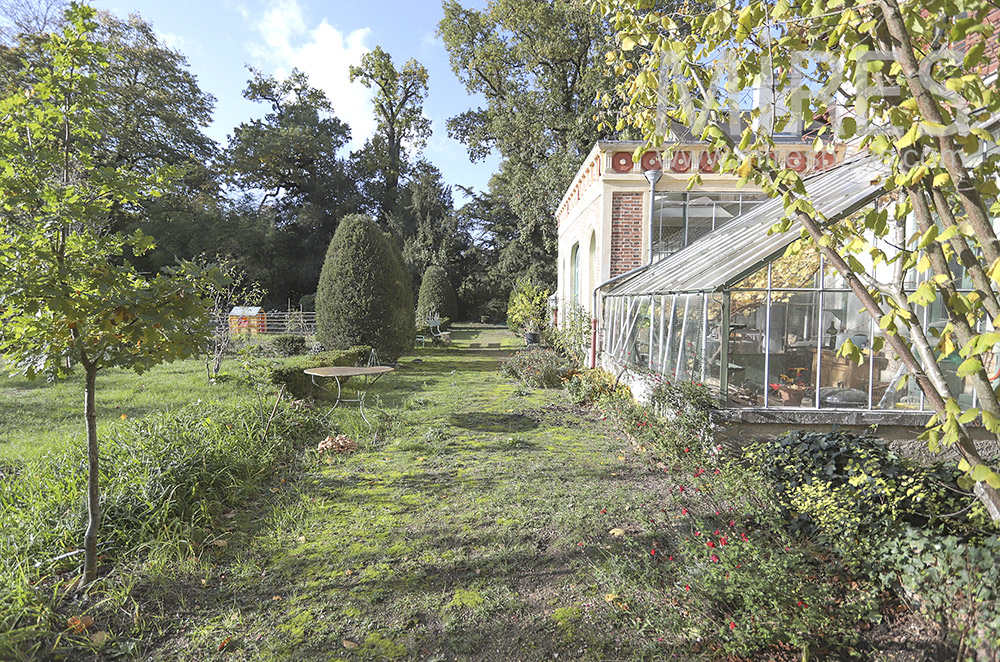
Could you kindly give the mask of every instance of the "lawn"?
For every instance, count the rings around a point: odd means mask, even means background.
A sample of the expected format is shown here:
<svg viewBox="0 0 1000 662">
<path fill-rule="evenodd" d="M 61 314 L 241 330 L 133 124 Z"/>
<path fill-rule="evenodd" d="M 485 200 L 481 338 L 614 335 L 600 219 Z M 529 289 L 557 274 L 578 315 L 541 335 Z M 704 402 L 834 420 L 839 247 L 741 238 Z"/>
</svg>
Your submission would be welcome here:
<svg viewBox="0 0 1000 662">
<path fill-rule="evenodd" d="M 635 527 L 639 519 L 658 511 L 655 494 L 666 491 L 666 477 L 647 468 L 611 436 L 597 414 L 572 407 L 561 390 L 527 390 L 498 375 L 497 365 L 518 343 L 506 330 L 457 329 L 451 347 L 429 349 L 403 359 L 399 369 L 380 382 L 379 396 L 399 409 L 386 409 L 392 430 L 384 441 L 347 456 L 317 457 L 314 469 L 286 487 L 280 513 L 252 538 L 230 549 L 232 561 L 200 569 L 197 591 L 158 593 L 156 607 L 163 636 L 144 651 L 148 659 L 341 659 L 554 659 L 644 659 L 654 655 L 657 643 L 632 627 L 620 628 L 622 609 L 604 598 L 609 593 L 594 573 L 623 542 L 608 533 L 616 527 Z M 638 562 L 645 561 L 645 541 L 631 541 Z M 180 572 L 174 585 L 190 585 L 190 575 Z"/>
<path fill-rule="evenodd" d="M 79 372 L 65 381 L 50 383 L 43 379 L 29 380 L 22 378 L 0 377 L 0 460 L 32 460 L 69 446 L 84 449 L 86 444 L 83 417 L 83 374 Z M 98 376 L 97 408 L 100 434 L 118 419 L 142 417 L 154 411 L 172 410 L 197 401 L 229 400 L 237 396 L 243 389 L 233 381 L 214 384 L 208 382 L 203 361 L 192 359 L 159 366 L 142 375 L 119 369 L 103 371 Z M 235 360 L 225 365 L 235 370 Z"/>
<path fill-rule="evenodd" d="M 92 660 L 517 660 L 802 659 L 804 648 L 833 636 L 855 644 L 858 627 L 868 628 L 867 613 L 878 608 L 873 592 L 844 574 L 829 554 L 763 525 L 761 506 L 725 490 L 730 465 L 665 464 L 649 445 L 638 442 L 596 409 L 575 407 L 564 389 L 529 389 L 501 375 L 498 363 L 522 345 L 507 330 L 468 325 L 453 329 L 451 346 L 416 349 L 370 391 L 377 438 L 353 410 L 337 410 L 322 427 L 316 424 L 325 409 L 290 414 L 282 429 L 302 431 L 296 448 L 244 503 L 204 509 L 189 539 L 157 538 L 151 555 L 116 559 L 89 598 L 65 591 L 72 569 L 33 580 L 34 590 L 62 596 L 35 636 L 29 628 L 17 637 L 53 637 L 63 623 L 94 619 L 84 632 L 61 640 L 59 659 Z M 238 399 L 238 383 L 209 387 L 195 362 L 167 367 L 139 378 L 115 374 L 106 377 L 105 418 L 138 417 L 158 406 L 215 398 Z M 73 425 L 59 418 L 77 397 L 70 384 L 26 389 L 39 405 L 22 410 L 36 421 L 19 434 L 21 458 L 41 448 L 28 431 Z M 350 435 L 360 448 L 349 454 L 318 453 L 316 447 L 328 433 Z M 932 637 L 911 627 L 899 638 L 882 628 L 884 650 L 925 644 Z M 232 424 L 197 412 L 192 423 L 230 435 Z M 703 640 L 750 652 L 749 657 L 721 656 Z M 886 655 L 882 659 L 936 659 Z M 46 436 L 51 447 L 67 441 Z"/>
</svg>

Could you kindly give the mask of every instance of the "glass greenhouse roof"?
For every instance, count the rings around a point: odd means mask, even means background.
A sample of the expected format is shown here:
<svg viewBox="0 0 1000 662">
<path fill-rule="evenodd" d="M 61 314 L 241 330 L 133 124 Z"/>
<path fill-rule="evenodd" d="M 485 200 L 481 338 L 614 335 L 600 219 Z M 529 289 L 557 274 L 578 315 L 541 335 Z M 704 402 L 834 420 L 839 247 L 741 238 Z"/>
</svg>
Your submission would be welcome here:
<svg viewBox="0 0 1000 662">
<path fill-rule="evenodd" d="M 785 215 L 782 200 L 775 197 L 759 205 L 717 230 L 697 240 L 617 285 L 606 296 L 617 296 L 719 291 L 736 283 L 768 261 L 779 256 L 789 244 L 800 236 L 801 224 L 795 221 L 786 233 L 769 234 L 769 229 Z M 866 155 L 851 159 L 838 166 L 806 178 L 804 182 L 813 205 L 829 222 L 841 219 L 870 203 L 884 192 L 882 184 L 886 170 L 878 157 Z"/>
</svg>

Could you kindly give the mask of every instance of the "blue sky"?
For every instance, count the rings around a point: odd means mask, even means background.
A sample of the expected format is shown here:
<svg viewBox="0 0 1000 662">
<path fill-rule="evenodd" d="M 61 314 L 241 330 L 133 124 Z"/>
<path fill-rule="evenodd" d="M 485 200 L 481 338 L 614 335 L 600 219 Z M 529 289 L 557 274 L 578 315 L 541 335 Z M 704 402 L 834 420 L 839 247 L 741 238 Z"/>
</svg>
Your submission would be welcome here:
<svg viewBox="0 0 1000 662">
<path fill-rule="evenodd" d="M 330 1 L 302 0 L 92 0 L 96 8 L 107 9 L 122 17 L 136 12 L 152 25 L 163 41 L 185 55 L 202 88 L 217 98 L 214 121 L 207 133 L 223 145 L 235 125 L 265 113 L 263 106 L 245 101 L 241 95 L 248 77 L 246 64 L 282 78 L 294 67 L 304 70 L 313 86 L 325 90 L 339 118 L 352 126 L 351 150 L 360 147 L 373 129 L 369 90 L 348 80 L 348 67 L 377 44 L 390 53 L 398 67 L 412 56 L 426 66 L 429 72 L 429 90 L 424 112 L 432 121 L 433 133 L 423 155 L 441 170 L 447 183 L 484 190 L 497 166 L 497 157 L 471 164 L 464 146 L 447 136 L 446 119 L 482 102 L 468 94 L 450 69 L 447 53 L 435 30 L 443 12 L 439 0 L 400 1 L 396 0 Z M 486 0 L 464 0 L 466 7 L 483 7 Z M 455 189 L 456 204 L 462 201 L 461 193 Z"/>
</svg>

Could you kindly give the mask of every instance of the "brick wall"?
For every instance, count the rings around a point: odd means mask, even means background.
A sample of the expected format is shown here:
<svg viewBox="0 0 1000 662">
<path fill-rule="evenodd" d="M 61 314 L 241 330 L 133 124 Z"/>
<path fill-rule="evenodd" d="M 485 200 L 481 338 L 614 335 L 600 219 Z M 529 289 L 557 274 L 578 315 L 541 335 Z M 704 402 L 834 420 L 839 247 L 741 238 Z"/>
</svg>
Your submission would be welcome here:
<svg viewBox="0 0 1000 662">
<path fill-rule="evenodd" d="M 614 192 L 612 199 L 610 261 L 610 276 L 613 277 L 643 264 L 643 193 L 632 193 Z"/>
</svg>

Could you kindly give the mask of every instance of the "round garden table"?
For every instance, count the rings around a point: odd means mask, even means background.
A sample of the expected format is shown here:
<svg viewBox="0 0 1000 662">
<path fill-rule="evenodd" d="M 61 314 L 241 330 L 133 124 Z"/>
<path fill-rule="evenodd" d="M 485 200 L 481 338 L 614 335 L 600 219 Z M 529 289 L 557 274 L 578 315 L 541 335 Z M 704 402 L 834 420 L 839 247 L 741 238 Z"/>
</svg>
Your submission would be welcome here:
<svg viewBox="0 0 1000 662">
<path fill-rule="evenodd" d="M 371 428 L 371 424 L 364 412 L 364 400 L 368 389 L 386 373 L 393 371 L 394 367 L 386 366 L 334 366 L 305 369 L 304 373 L 310 376 L 313 384 L 318 388 L 336 396 L 334 404 L 330 411 L 331 414 L 341 403 L 357 403 L 363 419 Z M 358 398 L 343 398 L 341 379 L 360 376 L 365 377 L 363 385 L 358 387 Z M 318 383 L 316 378 L 334 379 L 336 384 L 336 392 Z"/>
</svg>

